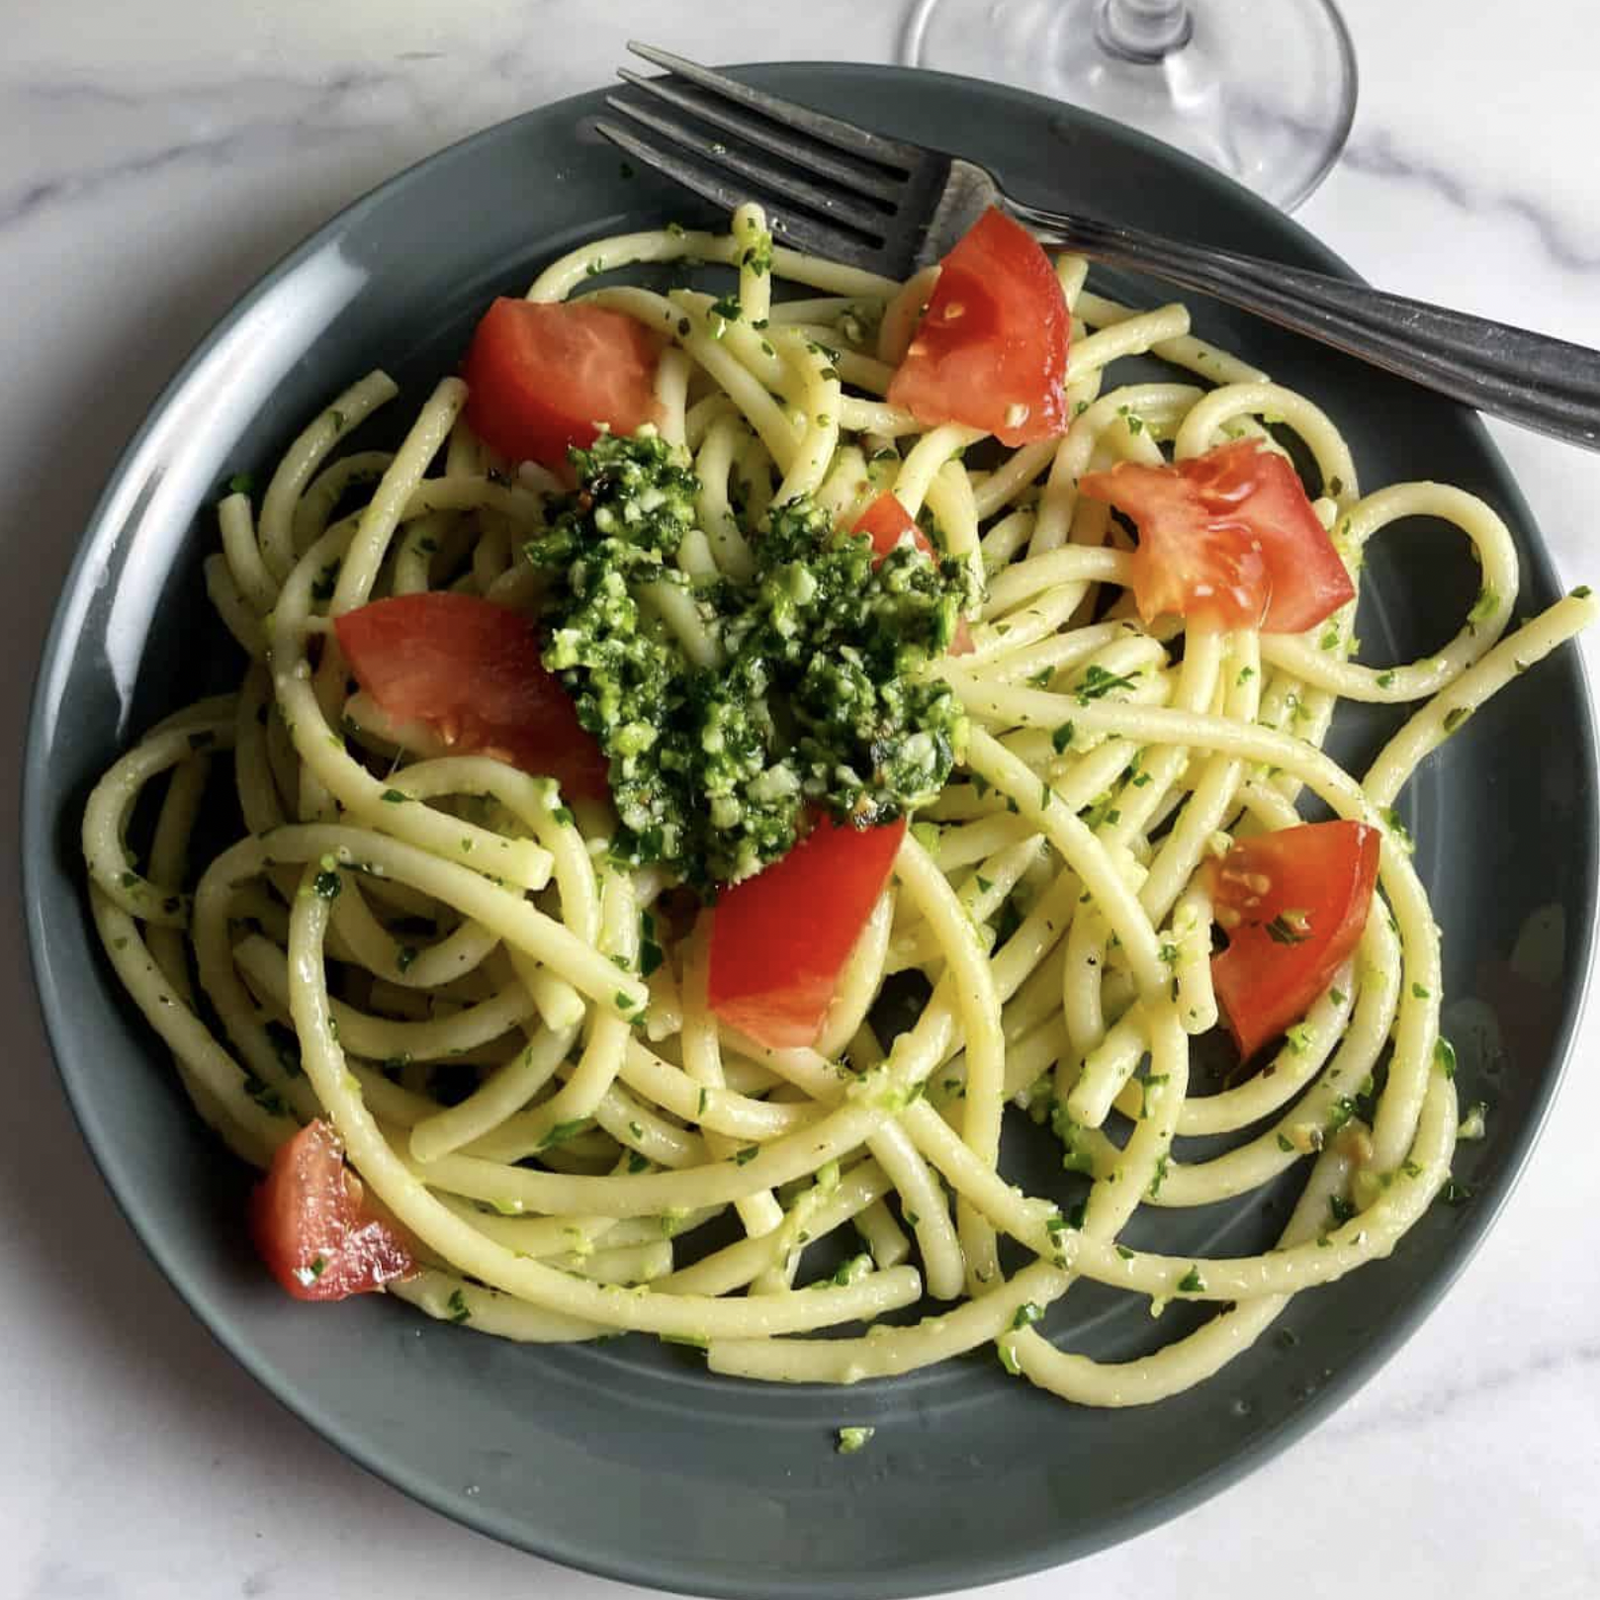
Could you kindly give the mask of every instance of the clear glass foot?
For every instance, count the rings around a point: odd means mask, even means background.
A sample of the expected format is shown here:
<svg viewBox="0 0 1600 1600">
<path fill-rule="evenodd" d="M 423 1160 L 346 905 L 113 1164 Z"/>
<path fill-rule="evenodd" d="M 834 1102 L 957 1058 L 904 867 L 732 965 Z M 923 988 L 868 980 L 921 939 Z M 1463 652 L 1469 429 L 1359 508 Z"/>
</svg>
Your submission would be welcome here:
<svg viewBox="0 0 1600 1600">
<path fill-rule="evenodd" d="M 1358 77 L 1351 39 L 1332 0 L 918 0 L 907 23 L 903 55 L 908 64 L 1013 84 L 1075 104 L 1137 129 L 1207 161 L 1288 211 L 1300 204 L 1326 175 L 1346 141 L 1354 114 Z"/>
</svg>

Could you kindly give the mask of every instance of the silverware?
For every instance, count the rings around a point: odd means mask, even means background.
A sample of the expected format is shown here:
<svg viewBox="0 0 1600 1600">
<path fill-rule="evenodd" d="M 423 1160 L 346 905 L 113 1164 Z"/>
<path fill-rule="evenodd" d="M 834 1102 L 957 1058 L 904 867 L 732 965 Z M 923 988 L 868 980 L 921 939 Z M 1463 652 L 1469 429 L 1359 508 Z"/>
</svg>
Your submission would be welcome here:
<svg viewBox="0 0 1600 1600">
<path fill-rule="evenodd" d="M 1081 215 L 1051 211 L 1011 197 L 991 172 L 972 161 L 887 136 L 763 92 L 666 51 L 631 41 L 628 50 L 670 74 L 656 79 L 619 69 L 639 96 L 609 95 L 606 102 L 632 126 L 600 119 L 596 129 L 630 155 L 723 208 L 756 198 L 768 206 L 779 241 L 897 279 L 944 254 L 987 206 L 995 205 L 1032 229 L 1044 243 L 1069 248 L 1094 259 L 1140 270 L 1226 301 L 1489 413 L 1587 448 L 1600 449 L 1600 352 L 1569 342 L 1279 263 L 1178 241 Z"/>
</svg>

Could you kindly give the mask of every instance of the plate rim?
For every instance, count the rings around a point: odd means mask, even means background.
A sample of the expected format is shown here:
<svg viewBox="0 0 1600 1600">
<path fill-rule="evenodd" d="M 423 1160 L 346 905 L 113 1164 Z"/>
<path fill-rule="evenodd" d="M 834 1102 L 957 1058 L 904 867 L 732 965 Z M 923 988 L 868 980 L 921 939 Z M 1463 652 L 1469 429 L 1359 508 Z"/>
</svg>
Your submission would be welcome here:
<svg viewBox="0 0 1600 1600">
<path fill-rule="evenodd" d="M 653 1560 L 563 1543 L 559 1528 L 532 1529 L 426 1477 L 357 1427 L 301 1404 L 235 1318 L 218 1309 L 175 1261 L 160 1229 L 144 1215 L 136 1187 L 116 1176 L 115 1139 L 101 1130 L 87 1083 L 76 1080 L 68 1000 L 55 984 L 43 911 L 51 887 L 43 881 L 59 822 L 46 803 L 46 754 L 54 721 L 50 707 L 64 667 L 63 648 L 90 593 L 94 559 L 116 541 L 115 504 L 190 378 L 243 317 L 336 237 L 433 168 L 513 136 L 511 130 L 564 112 L 575 122 L 595 114 L 606 90 L 599 87 L 560 97 L 476 130 L 411 163 L 335 211 L 260 273 L 195 343 L 157 395 L 106 479 L 60 587 L 28 700 L 19 839 L 28 959 L 51 1058 L 81 1137 L 117 1209 L 183 1305 L 218 1344 L 282 1407 L 359 1467 L 436 1513 L 524 1552 L 586 1573 L 646 1587 L 747 1600 L 754 1594 L 796 1600 L 822 1592 L 848 1600 L 922 1596 L 1039 1573 L 1096 1554 L 1191 1511 L 1304 1438 L 1377 1374 L 1436 1309 L 1478 1252 L 1523 1177 L 1566 1078 L 1594 984 L 1600 861 L 1593 836 L 1572 980 L 1560 995 L 1561 1018 L 1536 1095 L 1506 1152 L 1502 1173 L 1491 1191 L 1481 1195 L 1401 1317 L 1391 1317 L 1300 1409 L 1243 1440 L 1228 1457 L 1184 1484 L 1083 1530 L 974 1555 L 927 1586 L 880 1573 L 815 1583 L 798 1574 L 759 1574 L 759 1590 L 668 1556 Z M 889 63 L 805 60 L 746 62 L 720 69 L 736 74 L 915 79 L 933 93 L 997 95 L 1031 118 L 1047 115 L 1080 125 L 1225 194 L 1270 232 L 1289 232 L 1300 249 L 1349 282 L 1367 281 L 1309 229 L 1224 174 L 1173 148 L 1091 111 L 1000 83 Z M 1555 591 L 1560 587 L 1552 555 L 1514 474 L 1479 416 L 1462 407 L 1462 422 L 1509 492 L 1503 508 L 1526 542 L 1530 568 Z M 1581 658 L 1571 671 L 1579 715 L 1575 732 L 1591 787 L 1600 793 L 1600 753 L 1593 692 Z"/>
</svg>

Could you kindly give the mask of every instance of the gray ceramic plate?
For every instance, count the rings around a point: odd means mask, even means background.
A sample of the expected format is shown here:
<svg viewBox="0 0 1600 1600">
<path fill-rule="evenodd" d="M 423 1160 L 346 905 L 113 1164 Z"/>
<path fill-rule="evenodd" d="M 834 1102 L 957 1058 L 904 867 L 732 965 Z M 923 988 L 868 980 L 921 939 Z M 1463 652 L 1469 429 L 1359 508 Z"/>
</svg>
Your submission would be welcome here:
<svg viewBox="0 0 1600 1600">
<path fill-rule="evenodd" d="M 751 1387 L 709 1377 L 685 1352 L 632 1339 L 596 1348 L 522 1348 L 440 1326 L 376 1298 L 318 1311 L 282 1297 L 252 1260 L 240 1222 L 247 1177 L 207 1136 L 93 947 L 75 838 L 86 789 L 129 738 L 195 692 L 199 661 L 230 682 L 235 658 L 206 618 L 198 565 L 215 540 L 209 502 L 229 472 L 266 466 L 299 425 L 348 379 L 381 362 L 415 395 L 458 359 L 473 320 L 491 295 L 524 285 L 544 261 L 584 239 L 694 213 L 678 194 L 621 170 L 615 154 L 577 131 L 598 96 L 545 108 L 468 140 L 388 184 L 322 229 L 247 297 L 184 367 L 129 450 L 87 531 L 44 657 L 27 760 L 24 842 L 28 923 L 43 1006 L 69 1096 L 109 1184 L 156 1260 L 211 1330 L 273 1393 L 352 1457 L 424 1502 L 485 1532 L 558 1560 L 636 1582 L 723 1596 L 903 1596 L 992 1581 L 1069 1559 L 1147 1528 L 1221 1488 L 1329 1414 L 1419 1322 L 1480 1239 L 1528 1152 L 1553 1092 L 1588 964 L 1595 891 L 1596 772 L 1589 709 L 1575 654 L 1547 663 L 1473 720 L 1416 782 L 1407 803 L 1443 929 L 1464 1096 L 1495 1101 L 1489 1139 L 1461 1158 L 1478 1198 L 1460 1209 L 1436 1208 L 1392 1259 L 1293 1304 L 1288 1339 L 1269 1339 L 1210 1384 L 1152 1410 L 1071 1410 L 1011 1380 L 987 1357 L 852 1391 Z M 1000 87 L 885 68 L 791 65 L 750 69 L 751 82 L 989 162 L 1023 195 L 1325 270 L 1347 270 L 1303 231 L 1212 172 L 1094 118 Z M 1325 405 L 1349 436 L 1366 483 L 1441 477 L 1488 497 L 1516 529 L 1527 576 L 1523 611 L 1550 601 L 1555 581 L 1520 496 L 1476 420 L 1466 412 L 1214 305 L 1196 303 L 1197 326 Z M 1410 657 L 1448 636 L 1470 602 L 1476 579 L 1459 541 L 1419 523 L 1376 551 L 1360 628 L 1368 661 Z M 1130 1356 L 1177 1327 L 1086 1287 L 1059 1306 L 1046 1331 L 1098 1356 Z M 1254 1250 L 1268 1243 L 1283 1201 L 1258 1195 L 1245 1204 L 1155 1219 L 1155 1236 L 1177 1252 Z M 1545 961 L 1533 978 L 1507 966 L 1522 927 L 1544 928 Z M 871 1448 L 846 1459 L 832 1450 L 839 1423 L 877 1424 Z M 1358 718 L 1340 725 L 1341 754 L 1372 750 L 1381 726 Z M 1063 1180 L 1020 1136 L 1006 1153 L 1044 1184 Z"/>
</svg>

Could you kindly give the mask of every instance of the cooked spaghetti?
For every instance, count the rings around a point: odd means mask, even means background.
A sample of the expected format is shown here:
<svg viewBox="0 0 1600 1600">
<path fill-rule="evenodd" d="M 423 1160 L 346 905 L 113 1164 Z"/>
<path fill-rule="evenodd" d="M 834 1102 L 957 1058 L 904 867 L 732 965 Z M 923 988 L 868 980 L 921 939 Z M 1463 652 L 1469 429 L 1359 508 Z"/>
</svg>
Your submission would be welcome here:
<svg viewBox="0 0 1600 1600">
<path fill-rule="evenodd" d="M 326 1125 L 366 1191 L 363 1214 L 401 1253 L 386 1288 L 431 1315 L 515 1340 L 581 1340 L 629 1330 L 704 1346 L 712 1370 L 757 1379 L 843 1383 L 913 1370 L 993 1343 L 1006 1370 L 1084 1405 L 1149 1403 L 1201 1381 L 1252 1344 L 1296 1295 L 1391 1253 L 1447 1182 L 1460 1116 L 1441 1016 L 1440 936 L 1392 806 L 1411 773 L 1476 707 L 1594 618 L 1583 590 L 1510 633 L 1518 560 L 1502 519 L 1470 493 L 1428 482 L 1361 491 L 1349 449 L 1316 403 L 1192 336 L 1182 304 L 1138 312 L 1089 292 L 1081 258 L 1052 263 L 1071 333 L 1061 431 L 1008 448 L 961 421 L 928 423 L 887 397 L 935 280 L 899 284 L 773 246 L 758 208 L 742 207 L 726 236 L 672 229 L 604 240 L 549 266 L 527 298 L 618 312 L 648 333 L 654 404 L 644 429 L 689 499 L 681 542 L 666 554 L 649 639 L 668 641 L 698 707 L 737 655 L 705 622 L 711 603 L 753 605 L 774 520 L 797 504 L 847 530 L 886 492 L 923 533 L 896 542 L 900 569 L 953 585 L 965 653 L 895 657 L 918 698 L 899 746 L 938 767 L 928 792 L 853 767 L 855 820 L 840 812 L 835 777 L 692 789 L 658 838 L 619 731 L 583 692 L 586 655 L 535 634 L 604 751 L 617 805 L 521 753 L 403 714 L 355 683 L 334 622 L 388 599 L 450 591 L 539 622 L 566 575 L 549 554 L 552 531 L 592 512 L 551 470 L 498 456 L 468 424 L 464 381 L 442 380 L 394 452 L 340 449 L 396 387 L 376 372 L 339 394 L 290 447 L 256 505 L 244 484 L 220 502 L 221 551 L 205 563 L 209 596 L 248 659 L 237 692 L 200 701 L 157 725 L 101 780 L 83 822 L 93 916 L 116 974 L 168 1048 L 199 1112 L 240 1156 L 265 1169 L 304 1124 Z M 1399 518 L 1427 514 L 1458 526 L 1481 566 L 1480 596 L 1452 642 L 1425 660 L 1376 668 L 1356 660 L 1353 596 L 1308 632 L 1141 618 L 1132 589 L 1140 538 L 1080 481 L 1119 484 L 1119 464 L 1168 474 L 1234 440 L 1282 460 L 1290 434 L 1317 474 L 1314 514 L 1355 589 L 1366 543 Z M 1373 833 L 1379 886 L 1356 945 L 1254 1071 L 1192 1094 L 1190 1041 L 1219 1026 L 1214 950 L 1271 886 L 1234 852 L 1301 824 L 1301 795 Z M 911 813 L 810 1043 L 762 1043 L 713 1001 L 715 924 L 737 890 L 691 897 L 685 882 L 759 875 L 832 806 L 837 829 Z M 1198 1207 L 1250 1193 L 1304 1162 L 1305 1187 L 1274 1249 L 1241 1259 L 1156 1254 L 1119 1241 L 1136 1208 Z M 1219 1313 L 1157 1353 L 1110 1366 L 1056 1346 L 1046 1319 L 1079 1278 Z M 997 1167 L 1006 1108 L 1054 1126 L 1073 1172 L 1056 1194 L 1022 1194 Z M 1362 776 L 1320 750 L 1340 698 L 1418 707 Z M 593 285 L 601 271 L 691 258 L 738 271 L 733 294 Z M 228 767 L 243 832 L 213 860 L 191 861 L 194 826 L 216 765 Z M 876 1004 L 888 978 L 924 977 L 912 1025 L 889 1037 Z M 1169 381 L 1118 383 L 1117 362 L 1139 355 L 1167 363 Z M 136 804 L 155 791 L 143 868 L 125 842 Z M 818 1277 L 815 1263 L 851 1224 L 863 1247 Z M 1311 937 L 1295 907 L 1267 928 L 1286 948 Z M 768 807 L 742 855 L 717 845 L 754 816 L 752 793 Z M 1185 1139 L 1235 1134 L 1226 1154 L 1185 1161 Z M 920 1320 L 875 1320 L 926 1299 L 943 1302 Z M 294 1269 L 308 1286 L 331 1267 L 320 1255 Z M 1002 1236 L 1029 1258 L 1004 1271 Z M 810 292 L 774 300 L 775 278 Z"/>
</svg>

